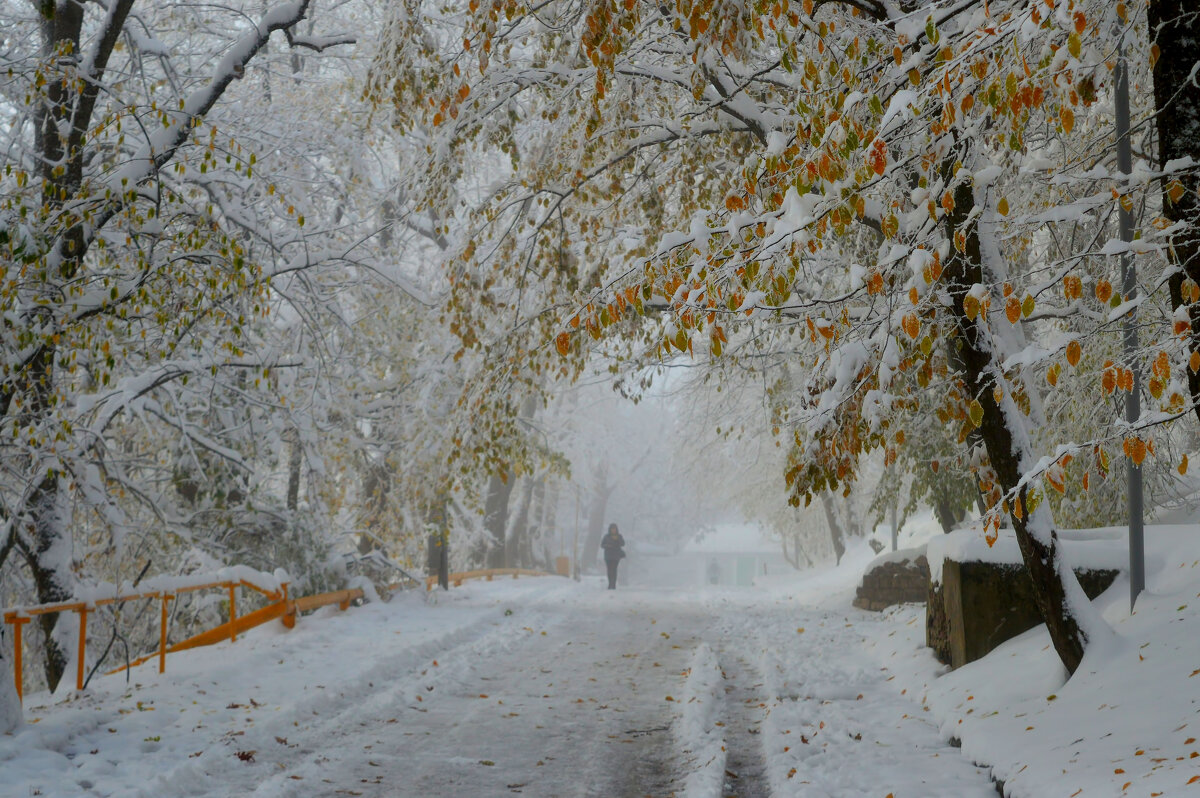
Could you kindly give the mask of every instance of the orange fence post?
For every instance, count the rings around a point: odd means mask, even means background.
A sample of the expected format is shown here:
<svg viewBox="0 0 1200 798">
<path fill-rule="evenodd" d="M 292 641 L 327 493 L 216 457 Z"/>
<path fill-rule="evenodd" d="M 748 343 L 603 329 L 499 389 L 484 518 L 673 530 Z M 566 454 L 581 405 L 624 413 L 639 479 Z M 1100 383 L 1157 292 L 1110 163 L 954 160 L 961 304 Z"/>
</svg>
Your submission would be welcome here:
<svg viewBox="0 0 1200 798">
<path fill-rule="evenodd" d="M 285 582 L 282 586 L 282 603 L 285 608 L 285 612 L 281 619 L 284 626 L 289 629 L 294 628 L 296 621 L 296 609 L 295 604 L 288 599 L 288 586 Z"/>
<path fill-rule="evenodd" d="M 23 699 L 23 649 L 22 626 L 30 619 L 19 617 L 15 613 L 6 617 L 5 621 L 11 623 L 14 628 L 14 680 L 19 700 Z"/>
<path fill-rule="evenodd" d="M 165 592 L 161 596 L 162 601 L 161 612 L 160 642 L 159 659 L 159 674 L 165 673 L 165 665 L 167 649 L 168 615 L 168 605 L 170 600 L 173 596 Z"/>
<path fill-rule="evenodd" d="M 230 633 L 230 641 L 235 642 L 237 637 L 234 622 L 236 619 L 236 583 L 230 583 L 228 588 L 229 594 L 229 611 Z"/>
<path fill-rule="evenodd" d="M 84 685 L 86 650 L 86 639 L 88 610 L 86 606 L 78 610 L 79 616 L 79 642 L 77 668 L 77 690 L 82 690 Z"/>
</svg>

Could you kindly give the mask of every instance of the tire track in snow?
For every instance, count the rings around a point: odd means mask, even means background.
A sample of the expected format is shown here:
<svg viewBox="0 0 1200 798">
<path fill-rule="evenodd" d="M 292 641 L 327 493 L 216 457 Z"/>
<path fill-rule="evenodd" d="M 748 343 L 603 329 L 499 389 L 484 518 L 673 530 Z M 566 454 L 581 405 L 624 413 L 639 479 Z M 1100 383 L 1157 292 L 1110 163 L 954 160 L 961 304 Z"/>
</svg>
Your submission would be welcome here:
<svg viewBox="0 0 1200 798">
<path fill-rule="evenodd" d="M 678 703 L 666 698 L 680 695 L 687 655 L 698 642 L 694 634 L 705 627 L 694 611 L 638 605 L 633 597 L 589 598 L 542 609 L 541 633 L 521 634 L 511 625 L 500 639 L 493 634 L 435 654 L 440 667 L 426 670 L 412 692 L 392 688 L 390 702 L 348 706 L 311 727 L 303 736 L 306 749 L 251 793 L 259 797 L 361 795 L 368 798 L 399 795 L 528 796 L 607 796 L 663 798 L 675 792 L 676 773 L 668 729 Z M 524 610 L 513 616 L 518 625 L 527 621 Z"/>
<path fill-rule="evenodd" d="M 724 646 L 720 653 L 721 673 L 724 681 L 722 719 L 727 750 L 722 795 L 726 798 L 767 798 L 771 795 L 766 774 L 767 769 L 763 748 L 763 725 L 767 712 L 767 692 L 761 675 L 741 656 L 732 654 Z"/>
<path fill-rule="evenodd" d="M 363 734 L 366 729 L 389 724 L 422 703 L 416 697 L 428 695 L 429 688 L 456 681 L 472 659 L 518 646 L 533 634 L 522 633 L 525 628 L 546 627 L 557 619 L 535 604 L 508 618 L 500 607 L 474 621 L 413 646 L 400 646 L 394 658 L 378 661 L 356 673 L 353 668 L 353 651 L 347 651 L 347 667 L 323 674 L 324 683 L 272 716 L 260 709 L 253 725 L 227 732 L 212 740 L 203 754 L 165 769 L 138 794 L 143 798 L 157 798 L 163 795 L 215 796 L 311 796 L 320 794 L 314 784 L 323 784 L 323 774 L 343 741 Z M 256 759 L 239 770 L 229 764 L 236 750 L 255 751 Z M 435 657 L 445 659 L 446 667 L 430 668 Z M 387 640 L 362 641 L 364 645 L 387 645 Z"/>
</svg>

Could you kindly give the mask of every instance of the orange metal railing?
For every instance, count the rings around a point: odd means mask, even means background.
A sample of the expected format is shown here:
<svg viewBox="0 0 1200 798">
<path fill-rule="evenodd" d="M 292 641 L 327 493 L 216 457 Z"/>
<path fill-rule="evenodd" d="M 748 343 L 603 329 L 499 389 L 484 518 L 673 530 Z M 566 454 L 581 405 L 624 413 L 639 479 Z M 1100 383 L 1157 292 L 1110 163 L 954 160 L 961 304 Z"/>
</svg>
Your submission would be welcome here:
<svg viewBox="0 0 1200 798">
<path fill-rule="evenodd" d="M 82 690 L 84 686 L 88 614 L 100 606 L 141 599 L 159 599 L 161 603 L 159 649 L 108 673 L 114 673 L 139 665 L 155 657 L 159 658 L 159 673 L 165 673 L 167 653 L 214 644 L 225 640 L 236 641 L 237 635 L 276 618 L 281 618 L 286 628 L 293 628 L 297 614 L 336 603 L 344 610 L 353 600 L 364 598 L 362 589 L 342 590 L 289 600 L 287 583 L 281 583 L 279 591 L 269 590 L 244 579 L 225 579 L 162 590 L 123 594 L 90 601 L 77 601 L 11 608 L 4 611 L 3 622 L 13 626 L 14 656 L 14 678 L 19 699 L 23 696 L 23 646 L 22 627 L 36 616 L 61 612 L 76 612 L 79 616 L 79 647 L 77 661 L 76 688 Z M 169 602 L 181 593 L 206 589 L 223 589 L 229 592 L 229 621 L 168 647 Z M 240 586 L 260 592 L 273 603 L 239 618 L 236 611 L 236 590 Z"/>
<path fill-rule="evenodd" d="M 448 574 L 448 582 L 458 588 L 464 581 L 474 579 L 484 579 L 491 582 L 494 577 L 511 575 L 514 580 L 521 576 L 544 576 L 555 575 L 548 572 L 539 570 L 507 568 L 508 569 L 483 569 Z M 426 588 L 429 592 L 437 583 L 437 575 L 426 577 Z"/>
</svg>

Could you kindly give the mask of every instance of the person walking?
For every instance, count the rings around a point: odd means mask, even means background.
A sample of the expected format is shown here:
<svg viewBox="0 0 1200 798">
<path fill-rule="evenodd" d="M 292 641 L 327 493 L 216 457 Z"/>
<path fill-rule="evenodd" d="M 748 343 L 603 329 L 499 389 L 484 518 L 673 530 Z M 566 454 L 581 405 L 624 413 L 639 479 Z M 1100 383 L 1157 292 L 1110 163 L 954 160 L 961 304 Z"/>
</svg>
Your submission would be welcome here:
<svg viewBox="0 0 1200 798">
<path fill-rule="evenodd" d="M 608 590 L 616 590 L 618 566 L 620 561 L 626 556 L 623 548 L 625 544 L 623 536 L 619 533 L 617 524 L 613 523 L 609 527 L 601 542 L 607 569 L 608 583 Z"/>
</svg>

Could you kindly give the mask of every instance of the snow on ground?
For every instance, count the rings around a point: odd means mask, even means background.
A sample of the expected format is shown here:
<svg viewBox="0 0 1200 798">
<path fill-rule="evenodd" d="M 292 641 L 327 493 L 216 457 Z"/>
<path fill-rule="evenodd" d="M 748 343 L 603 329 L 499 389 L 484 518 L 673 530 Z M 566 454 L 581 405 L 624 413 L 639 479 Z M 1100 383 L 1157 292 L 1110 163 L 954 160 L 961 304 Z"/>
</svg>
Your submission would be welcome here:
<svg viewBox="0 0 1200 798">
<path fill-rule="evenodd" d="M 1155 535 L 1156 556 L 1168 566 L 1154 575 L 1135 615 L 1129 616 L 1120 584 L 1101 600 L 1125 645 L 1107 660 L 1088 662 L 1068 685 L 1041 630 L 1029 633 L 950 675 L 923 649 L 924 610 L 911 606 L 876 615 L 849 607 L 857 576 L 874 555 L 865 545 L 853 547 L 840 566 L 766 581 L 753 588 L 602 590 L 598 582 L 548 578 L 471 584 L 427 599 L 414 593 L 340 613 L 329 607 L 287 631 L 270 624 L 233 643 L 173 656 L 161 677 L 152 663 L 124 676 L 101 677 L 84 694 L 27 697 L 25 727 L 0 739 L 3 796 L 503 796 L 787 796 L 907 798 L 995 796 L 990 774 L 1004 780 L 1008 796 L 1048 797 L 1200 794 L 1198 745 L 1200 678 L 1200 565 L 1195 527 Z"/>
<path fill-rule="evenodd" d="M 1200 611 L 1200 529 L 1192 525 L 1147 527 L 1147 589 L 1129 614 L 1129 581 L 1122 576 L 1096 603 L 1119 636 L 1118 651 L 1088 657 L 1069 682 L 1042 626 L 1007 642 L 981 660 L 948 674 L 924 646 L 924 608 L 912 605 L 887 612 L 889 623 L 875 626 L 872 646 L 910 695 L 917 695 L 946 735 L 961 739 L 963 755 L 990 765 L 1011 798 L 1050 798 L 1054 796 L 1200 796 Z"/>
</svg>

